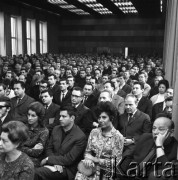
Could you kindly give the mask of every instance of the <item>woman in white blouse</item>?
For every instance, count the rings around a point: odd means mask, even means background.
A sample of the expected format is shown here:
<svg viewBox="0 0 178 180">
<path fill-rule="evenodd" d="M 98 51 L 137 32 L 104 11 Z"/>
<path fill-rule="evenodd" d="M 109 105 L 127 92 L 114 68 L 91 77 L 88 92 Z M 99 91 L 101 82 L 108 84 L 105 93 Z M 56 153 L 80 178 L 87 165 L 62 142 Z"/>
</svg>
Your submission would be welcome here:
<svg viewBox="0 0 178 180">
<path fill-rule="evenodd" d="M 158 84 L 159 93 L 151 97 L 150 100 L 151 100 L 153 105 L 159 103 L 159 102 L 163 102 L 165 99 L 165 94 L 168 88 L 169 88 L 169 84 L 167 80 L 160 80 Z"/>
</svg>

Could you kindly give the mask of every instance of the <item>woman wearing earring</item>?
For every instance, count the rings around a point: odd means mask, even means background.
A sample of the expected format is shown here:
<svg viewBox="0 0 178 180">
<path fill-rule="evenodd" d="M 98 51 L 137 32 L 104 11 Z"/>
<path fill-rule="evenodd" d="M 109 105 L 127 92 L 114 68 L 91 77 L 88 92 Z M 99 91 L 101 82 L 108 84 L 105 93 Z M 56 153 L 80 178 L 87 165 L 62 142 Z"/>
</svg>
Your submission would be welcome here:
<svg viewBox="0 0 178 180">
<path fill-rule="evenodd" d="M 124 143 L 124 138 L 120 132 L 114 128 L 112 122 L 115 117 L 115 112 L 113 106 L 111 102 L 100 102 L 96 111 L 98 119 L 99 127 L 95 129 L 92 130 L 89 137 L 87 146 L 84 157 L 84 160 L 82 160 L 82 166 L 79 162 L 78 171 L 76 175 L 75 180 L 96 180 L 103 179 L 101 180 L 109 179 L 113 179 L 114 175 L 116 178 L 116 173 L 118 173 L 116 169 L 116 168 L 121 160 Z M 94 171 L 91 176 L 91 174 L 85 173 L 85 168 L 88 169 L 93 167 L 95 167 L 96 171 Z"/>
<path fill-rule="evenodd" d="M 0 144 L 0 179 L 3 180 L 12 180 L 10 179 L 17 180 L 32 180 L 34 175 L 34 167 L 33 163 L 29 157 L 24 153 L 18 149 L 25 140 L 27 139 L 28 135 L 28 130 L 26 126 L 21 122 L 17 121 L 12 121 L 7 123 L 2 126 L 2 130 Z"/>
<path fill-rule="evenodd" d="M 48 137 L 49 133 L 48 129 L 43 125 L 43 118 L 45 114 L 45 112 L 44 108 L 42 104 L 38 102 L 34 102 L 32 103 L 31 103 L 28 109 L 28 115 L 27 113 L 29 132 L 29 137 L 23 144 L 21 148 L 21 150 L 27 154 L 32 160 L 34 163 L 35 167 L 37 167 L 41 164 L 40 163 Z"/>
</svg>

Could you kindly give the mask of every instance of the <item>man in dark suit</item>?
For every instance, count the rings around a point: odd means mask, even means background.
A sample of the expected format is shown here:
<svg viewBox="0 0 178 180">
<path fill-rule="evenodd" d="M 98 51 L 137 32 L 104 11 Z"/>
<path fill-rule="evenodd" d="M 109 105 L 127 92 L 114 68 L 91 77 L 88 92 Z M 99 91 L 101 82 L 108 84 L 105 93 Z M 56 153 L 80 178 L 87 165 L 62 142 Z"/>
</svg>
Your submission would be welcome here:
<svg viewBox="0 0 178 180">
<path fill-rule="evenodd" d="M 131 93 L 131 91 L 132 89 L 130 85 L 126 84 L 126 82 L 124 78 L 124 75 L 119 75 L 119 79 L 120 85 L 119 83 L 120 89 L 121 89 L 127 94 Z"/>
<path fill-rule="evenodd" d="M 86 82 L 86 78 L 85 80 L 86 76 L 86 74 L 85 69 L 81 69 L 80 72 L 80 76 L 77 81 L 78 86 L 82 88 L 83 88 Z"/>
<path fill-rule="evenodd" d="M 90 109 L 95 106 L 96 106 L 97 102 L 97 98 L 93 95 L 93 88 L 92 84 L 86 83 L 84 86 L 83 91 L 84 95 L 83 104 Z"/>
<path fill-rule="evenodd" d="M 67 89 L 68 87 L 67 79 L 66 78 L 64 79 L 60 79 L 60 86 L 59 84 L 60 89 L 54 94 L 53 95 L 53 102 L 61 106 L 65 106 L 71 103 L 71 91 L 70 91 Z"/>
<path fill-rule="evenodd" d="M 97 87 L 97 82 L 96 84 L 97 80 L 95 77 L 91 77 L 90 82 L 93 86 L 94 87 L 93 92 L 92 94 L 98 99 L 100 92 L 96 87 Z"/>
<path fill-rule="evenodd" d="M 45 180 L 49 179 L 58 180 L 73 180 L 77 171 L 77 166 L 83 155 L 84 149 L 85 151 L 86 142 L 86 138 L 84 134 L 78 126 L 74 124 L 75 118 L 75 113 L 73 108 L 71 107 L 62 107 L 64 108 L 60 110 L 60 125 L 55 127 L 52 132 L 52 134 L 48 145 L 46 151 L 47 157 L 41 161 L 41 166 L 45 166 L 37 169 L 36 168 L 35 176 L 34 180 Z"/>
<path fill-rule="evenodd" d="M 53 98 L 53 95 L 51 91 L 49 90 L 45 90 L 41 92 L 41 96 L 42 102 L 44 106 L 45 109 L 44 124 L 48 129 L 51 132 L 55 125 L 57 125 L 58 121 L 58 119 L 56 123 L 55 119 L 56 119 L 58 115 L 60 110 L 60 106 L 52 102 Z"/>
<path fill-rule="evenodd" d="M 170 97 L 173 97 L 173 89 L 172 88 L 168 88 L 165 94 L 165 101 L 158 103 L 155 104 L 152 109 L 152 123 L 156 118 L 157 114 L 158 114 L 164 111 L 164 110 L 166 106 L 166 99 Z"/>
<path fill-rule="evenodd" d="M 56 75 L 54 74 L 49 74 L 48 77 L 49 88 L 52 92 L 54 97 L 55 95 L 60 89 L 58 85 L 56 84 L 57 78 L 56 80 Z"/>
<path fill-rule="evenodd" d="M 76 86 L 75 79 L 73 76 L 68 76 L 67 78 L 68 90 L 72 92 L 74 87 Z"/>
<path fill-rule="evenodd" d="M 142 94 L 144 90 L 144 86 L 143 83 L 137 81 L 133 83 L 133 85 L 132 94 L 135 95 L 136 99 L 137 97 L 137 108 L 141 111 L 149 115 L 150 119 L 152 118 L 152 104 L 151 100 L 143 96 Z"/>
<path fill-rule="evenodd" d="M 19 81 L 15 81 L 17 82 L 14 82 L 14 89 L 15 97 L 11 99 L 11 108 L 10 112 L 9 112 L 14 120 L 23 121 L 21 122 L 27 123 L 27 114 L 28 108 L 31 103 L 35 101 L 34 99 L 29 96 L 25 94 L 25 86 L 24 82 Z"/>
<path fill-rule="evenodd" d="M 135 145 L 139 139 L 144 133 L 148 133 L 151 132 L 151 122 L 149 116 L 146 114 L 137 109 L 137 100 L 135 96 L 131 94 L 130 94 L 126 96 L 125 101 L 125 108 L 126 112 L 122 115 L 120 116 L 118 124 L 118 128 L 123 135 L 126 139 L 125 140 L 124 151 L 123 156 L 127 155 L 132 154 L 134 149 Z"/>
<path fill-rule="evenodd" d="M 4 96 L 1 96 L 0 99 L 0 133 L 1 135 L 1 131 L 2 125 L 12 120 L 12 118 L 10 114 L 9 113 L 11 107 L 11 103 L 9 98 Z"/>
<path fill-rule="evenodd" d="M 125 157 L 120 166 L 127 176 L 134 177 L 140 179 L 144 179 L 153 180 L 157 179 L 161 180 L 166 179 L 172 179 L 171 173 L 171 171 L 173 176 L 174 174 L 174 161 L 177 160 L 177 152 L 178 144 L 177 140 L 173 137 L 174 126 L 174 122 L 169 119 L 170 118 L 164 117 L 158 117 L 153 124 L 152 133 L 146 133 L 142 135 L 142 136 L 137 143 L 134 150 L 133 155 Z M 169 178 L 166 178 L 166 174 L 167 176 Z M 133 167 L 134 165 L 134 169 L 133 171 Z"/>
<path fill-rule="evenodd" d="M 82 103 L 82 102 L 84 95 L 82 89 L 79 87 L 75 87 L 72 92 L 71 97 L 71 102 L 73 107 L 75 107 L 76 113 L 75 124 L 78 125 L 85 134 L 88 137 L 93 127 L 93 119 L 94 119 L 92 111 Z"/>
</svg>

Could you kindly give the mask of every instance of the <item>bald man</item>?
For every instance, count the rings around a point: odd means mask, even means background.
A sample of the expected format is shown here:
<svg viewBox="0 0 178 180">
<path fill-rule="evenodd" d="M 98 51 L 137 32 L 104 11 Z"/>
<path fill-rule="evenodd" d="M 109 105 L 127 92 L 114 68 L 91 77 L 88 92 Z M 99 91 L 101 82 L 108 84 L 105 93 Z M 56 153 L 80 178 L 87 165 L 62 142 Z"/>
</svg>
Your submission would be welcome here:
<svg viewBox="0 0 178 180">
<path fill-rule="evenodd" d="M 174 122 L 169 119 L 170 118 L 164 117 L 158 117 L 154 122 L 152 129 L 152 134 L 150 133 L 146 133 L 142 135 L 142 136 L 136 145 L 135 148 L 133 155 L 129 157 L 126 157 L 122 163 L 121 164 L 121 168 L 125 173 L 128 176 L 134 176 L 138 177 L 142 179 L 145 178 L 149 180 L 158 180 L 156 179 L 162 180 L 166 178 L 164 177 L 171 176 L 170 179 L 172 179 L 172 175 L 176 174 L 174 173 L 175 170 L 173 161 L 177 159 L 177 152 L 178 144 L 177 140 L 173 137 L 174 127 Z"/>
</svg>

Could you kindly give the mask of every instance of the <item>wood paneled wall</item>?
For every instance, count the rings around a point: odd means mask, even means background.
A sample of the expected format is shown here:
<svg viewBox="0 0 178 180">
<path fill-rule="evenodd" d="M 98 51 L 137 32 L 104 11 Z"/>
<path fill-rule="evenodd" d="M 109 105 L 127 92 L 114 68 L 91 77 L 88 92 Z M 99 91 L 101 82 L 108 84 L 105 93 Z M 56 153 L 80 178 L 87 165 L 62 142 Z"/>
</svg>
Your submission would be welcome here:
<svg viewBox="0 0 178 180">
<path fill-rule="evenodd" d="M 60 24 L 59 31 L 59 38 L 58 36 L 59 43 L 59 47 L 61 52 L 96 52 L 98 48 L 102 49 L 102 47 L 110 48 L 111 52 L 116 53 L 124 51 L 124 47 L 129 47 L 129 53 L 135 52 L 142 53 L 146 53 L 157 52 L 160 54 L 162 54 L 164 36 L 164 20 L 161 18 L 152 19 L 134 18 L 129 18 L 120 19 L 118 18 L 106 18 L 100 19 L 84 18 L 80 20 L 79 19 L 75 20 L 67 20 L 63 19 Z"/>
</svg>

